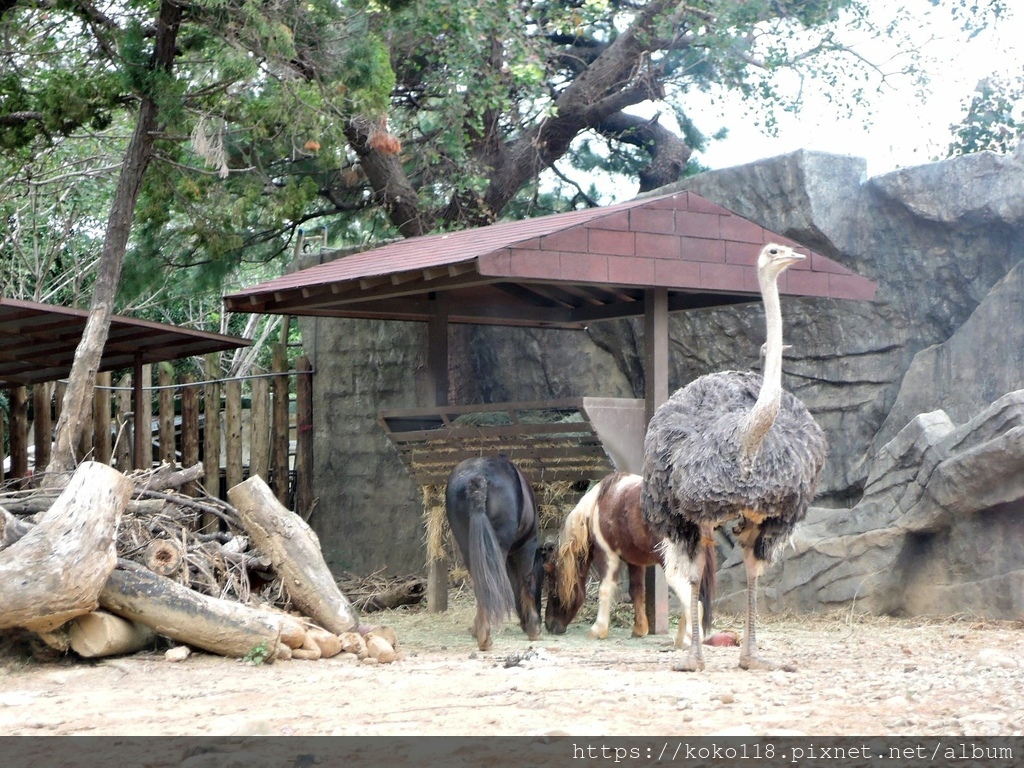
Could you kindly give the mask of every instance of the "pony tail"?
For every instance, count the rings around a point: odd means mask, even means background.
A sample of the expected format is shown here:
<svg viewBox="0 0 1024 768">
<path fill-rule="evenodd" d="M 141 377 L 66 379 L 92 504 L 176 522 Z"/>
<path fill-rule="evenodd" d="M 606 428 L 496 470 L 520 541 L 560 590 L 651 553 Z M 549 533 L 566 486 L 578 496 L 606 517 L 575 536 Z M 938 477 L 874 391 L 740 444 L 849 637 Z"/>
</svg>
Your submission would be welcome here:
<svg viewBox="0 0 1024 768">
<path fill-rule="evenodd" d="M 702 607 L 702 629 L 705 636 L 710 634 L 712 626 L 712 607 L 716 583 L 717 559 L 716 547 L 712 539 L 704 543 L 704 566 L 701 576 L 699 591 L 699 600 Z"/>
<path fill-rule="evenodd" d="M 498 626 L 515 610 L 515 600 L 504 557 L 493 528 L 486 514 L 487 490 L 487 480 L 479 475 L 468 479 L 466 490 L 471 503 L 469 519 L 469 561 L 468 566 L 473 582 L 474 593 L 478 606 L 482 607 L 489 623 Z"/>
</svg>

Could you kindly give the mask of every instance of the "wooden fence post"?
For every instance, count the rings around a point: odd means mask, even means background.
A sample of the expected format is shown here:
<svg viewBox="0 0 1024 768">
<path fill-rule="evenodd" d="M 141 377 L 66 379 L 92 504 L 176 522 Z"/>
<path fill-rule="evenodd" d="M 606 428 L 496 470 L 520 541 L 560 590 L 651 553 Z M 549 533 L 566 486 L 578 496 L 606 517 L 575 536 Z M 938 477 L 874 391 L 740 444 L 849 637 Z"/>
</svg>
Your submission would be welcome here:
<svg viewBox="0 0 1024 768">
<path fill-rule="evenodd" d="M 258 377 L 251 380 L 251 429 L 250 452 L 250 477 L 259 475 L 269 485 L 270 473 L 270 397 L 269 380 L 264 377 Z"/>
<path fill-rule="evenodd" d="M 240 379 L 232 379 L 225 382 L 225 404 L 226 479 L 226 488 L 230 489 L 242 483 L 243 479 L 242 436 L 242 388 Z"/>
<path fill-rule="evenodd" d="M 296 383 L 297 407 L 296 476 L 296 493 L 295 512 L 307 521 L 313 510 L 312 470 L 313 464 L 312 378 L 312 367 L 307 357 L 301 356 L 296 360 L 297 378 Z"/>
<path fill-rule="evenodd" d="M 289 468 L 288 464 L 289 444 L 289 391 L 287 371 L 287 357 L 282 346 L 275 346 L 273 357 L 273 368 L 275 373 L 283 374 L 273 376 L 273 388 L 272 461 L 273 489 L 278 500 L 287 507 L 289 487 Z"/>
<path fill-rule="evenodd" d="M 175 464 L 176 459 L 176 448 L 174 418 L 175 414 L 175 398 L 173 366 L 168 362 L 163 362 L 158 365 L 157 377 L 160 388 L 158 393 L 159 409 L 159 458 L 161 463 Z"/>
<path fill-rule="evenodd" d="M 132 457 L 134 442 L 134 419 L 128 417 L 132 410 L 132 378 L 131 374 L 124 374 L 118 382 L 117 389 L 114 397 L 116 409 L 117 437 L 114 450 L 115 459 L 117 468 L 124 473 L 131 472 Z"/>
<path fill-rule="evenodd" d="M 50 382 L 34 385 L 33 390 L 33 409 L 34 417 L 33 421 L 35 449 L 34 464 L 37 472 L 44 470 L 49 463 L 51 453 L 53 434 L 52 436 L 53 427 L 51 405 L 53 386 Z"/>
<path fill-rule="evenodd" d="M 94 414 L 93 416 L 94 428 L 93 445 L 94 457 L 97 462 L 110 465 L 112 456 L 111 415 L 111 387 L 112 376 L 110 372 L 97 373 L 93 405 Z"/>
<path fill-rule="evenodd" d="M 208 494 L 220 498 L 220 465 L 221 451 L 220 428 L 220 386 L 218 381 L 220 376 L 220 353 L 210 353 L 205 356 L 205 375 L 208 383 L 204 386 L 204 445 L 203 449 L 204 485 Z M 206 514 L 203 519 L 203 529 L 216 529 L 219 525 L 219 521 L 213 514 Z"/>
<path fill-rule="evenodd" d="M 181 388 L 182 412 L 181 426 L 182 466 L 188 468 L 196 465 L 199 461 L 199 396 L 198 387 L 194 385 L 195 377 L 191 374 L 186 374 Z M 182 491 L 189 495 L 191 483 Z"/>
<path fill-rule="evenodd" d="M 133 452 L 133 469 L 151 469 L 153 462 L 152 433 L 152 403 L 153 399 L 152 382 L 152 364 L 145 364 L 140 367 L 136 366 L 136 370 L 141 370 L 141 403 L 136 404 L 134 421 L 135 429 Z"/>
</svg>

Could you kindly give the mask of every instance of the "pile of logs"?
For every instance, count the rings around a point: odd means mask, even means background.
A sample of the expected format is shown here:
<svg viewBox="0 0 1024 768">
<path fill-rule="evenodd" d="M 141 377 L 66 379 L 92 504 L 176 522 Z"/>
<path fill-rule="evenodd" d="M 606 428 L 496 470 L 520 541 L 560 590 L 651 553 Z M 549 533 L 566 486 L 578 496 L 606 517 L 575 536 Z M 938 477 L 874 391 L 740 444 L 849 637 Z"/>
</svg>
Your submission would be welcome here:
<svg viewBox="0 0 1024 768">
<path fill-rule="evenodd" d="M 256 662 L 293 658 L 316 659 L 346 652 L 385 663 L 394 660 L 397 639 L 388 627 L 360 627 L 358 612 L 341 591 L 323 559 L 317 537 L 301 517 L 284 507 L 258 475 L 229 489 L 229 504 L 204 494 L 196 482 L 203 476 L 202 464 L 184 469 L 167 466 L 127 476 L 102 463 L 84 462 L 61 490 L 17 491 L 0 495 L 0 634 L 18 628 L 32 632 L 50 648 L 87 657 L 133 652 L 152 645 L 159 636 L 179 645 Z"/>
</svg>

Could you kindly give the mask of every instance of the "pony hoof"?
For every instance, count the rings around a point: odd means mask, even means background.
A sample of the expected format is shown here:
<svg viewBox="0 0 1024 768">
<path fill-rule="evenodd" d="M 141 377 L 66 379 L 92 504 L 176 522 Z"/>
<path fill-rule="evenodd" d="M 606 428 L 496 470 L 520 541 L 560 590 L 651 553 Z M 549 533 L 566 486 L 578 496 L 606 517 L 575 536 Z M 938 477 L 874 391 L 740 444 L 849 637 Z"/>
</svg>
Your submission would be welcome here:
<svg viewBox="0 0 1024 768">
<path fill-rule="evenodd" d="M 493 646 L 493 641 L 489 638 L 484 641 L 478 641 L 478 647 L 480 651 L 490 651 Z"/>
<path fill-rule="evenodd" d="M 648 629 L 640 629 L 634 628 L 632 631 L 632 637 L 637 638 L 642 638 L 648 635 Z"/>
<path fill-rule="evenodd" d="M 688 672 L 699 672 L 704 670 L 705 666 L 703 658 L 687 657 L 687 658 L 673 666 L 673 671 Z"/>
<path fill-rule="evenodd" d="M 588 633 L 589 637 L 593 639 L 603 640 L 607 638 L 607 631 L 602 632 L 598 630 L 592 628 Z"/>
</svg>

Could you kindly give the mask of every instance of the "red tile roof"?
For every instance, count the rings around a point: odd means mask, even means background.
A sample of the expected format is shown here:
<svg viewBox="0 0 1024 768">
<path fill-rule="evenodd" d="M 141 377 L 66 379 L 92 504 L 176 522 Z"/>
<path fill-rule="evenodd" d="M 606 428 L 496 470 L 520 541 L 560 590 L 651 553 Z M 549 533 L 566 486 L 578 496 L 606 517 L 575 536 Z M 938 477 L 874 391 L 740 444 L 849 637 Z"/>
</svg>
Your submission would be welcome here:
<svg viewBox="0 0 1024 768">
<path fill-rule="evenodd" d="M 754 265 L 759 249 L 769 241 L 789 245 L 811 257 L 783 274 L 779 284 L 782 294 L 871 300 L 877 285 L 839 264 L 689 191 L 614 205 L 399 241 L 289 274 L 225 297 L 226 308 L 236 311 L 425 320 L 436 312 L 438 295 L 446 295 L 450 321 L 576 327 L 595 320 L 641 314 L 645 288 L 668 288 L 672 310 L 756 300 L 759 296 Z"/>
</svg>

